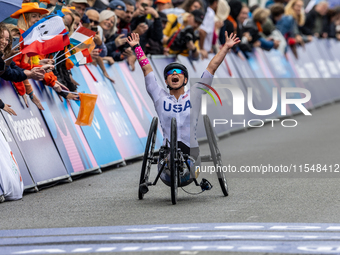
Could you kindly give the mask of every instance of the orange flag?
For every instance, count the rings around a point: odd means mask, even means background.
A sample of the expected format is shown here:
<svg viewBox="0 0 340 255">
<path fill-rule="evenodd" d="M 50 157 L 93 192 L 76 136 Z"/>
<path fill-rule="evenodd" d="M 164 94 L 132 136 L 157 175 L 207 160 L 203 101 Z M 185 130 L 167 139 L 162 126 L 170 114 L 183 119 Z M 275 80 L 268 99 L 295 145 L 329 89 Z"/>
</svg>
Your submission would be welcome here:
<svg viewBox="0 0 340 255">
<path fill-rule="evenodd" d="M 98 95 L 83 93 L 79 93 L 80 107 L 77 119 L 75 123 L 76 124 L 82 126 L 91 126 L 93 121 L 95 106 Z"/>
</svg>

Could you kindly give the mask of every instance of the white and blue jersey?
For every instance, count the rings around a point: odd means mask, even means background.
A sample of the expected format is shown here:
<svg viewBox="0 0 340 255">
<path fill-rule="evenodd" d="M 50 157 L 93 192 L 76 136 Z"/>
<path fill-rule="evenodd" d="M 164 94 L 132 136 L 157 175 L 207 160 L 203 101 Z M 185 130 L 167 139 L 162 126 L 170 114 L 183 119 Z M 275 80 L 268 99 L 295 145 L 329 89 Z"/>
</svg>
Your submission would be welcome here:
<svg viewBox="0 0 340 255">
<path fill-rule="evenodd" d="M 182 95 L 177 100 L 175 96 L 171 95 L 160 86 L 157 82 L 154 72 L 152 70 L 145 78 L 146 88 L 154 103 L 155 109 L 158 115 L 163 133 L 163 144 L 165 144 L 167 138 L 170 141 L 171 118 L 175 117 L 177 121 L 177 140 L 183 143 L 190 148 L 198 147 L 198 144 L 196 134 L 197 126 L 201 105 L 201 97 L 205 92 L 198 88 L 208 89 L 206 86 L 200 83 L 196 83 Z M 211 85 L 214 76 L 206 70 L 202 73 L 202 83 L 209 85 Z"/>
</svg>

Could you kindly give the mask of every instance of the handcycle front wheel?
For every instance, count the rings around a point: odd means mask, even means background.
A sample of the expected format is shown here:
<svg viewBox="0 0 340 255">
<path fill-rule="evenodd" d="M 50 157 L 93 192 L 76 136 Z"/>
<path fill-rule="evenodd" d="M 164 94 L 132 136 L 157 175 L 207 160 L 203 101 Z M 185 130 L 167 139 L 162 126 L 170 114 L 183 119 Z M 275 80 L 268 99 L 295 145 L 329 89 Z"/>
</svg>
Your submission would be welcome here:
<svg viewBox="0 0 340 255">
<path fill-rule="evenodd" d="M 139 199 L 143 199 L 144 193 L 140 190 L 143 188 L 147 190 L 147 186 L 146 183 L 148 182 L 150 174 L 151 165 L 153 160 L 155 144 L 156 140 L 157 133 L 158 119 L 157 117 L 154 117 L 150 126 L 149 132 L 145 149 L 142 166 L 140 179 L 139 186 L 138 195 Z M 141 183 L 146 185 L 145 187 L 141 187 Z"/>
<path fill-rule="evenodd" d="M 228 189 L 227 180 L 225 174 L 222 170 L 223 165 L 220 152 L 217 145 L 217 141 L 209 118 L 207 115 L 204 115 L 203 118 L 208 141 L 211 154 L 215 167 L 215 168 L 221 188 L 224 195 L 224 196 L 228 196 Z"/>
<path fill-rule="evenodd" d="M 178 189 L 178 163 L 177 142 L 177 123 L 176 118 L 172 118 L 171 123 L 170 145 L 170 170 L 171 180 L 170 184 L 171 188 L 171 198 L 172 204 L 176 204 L 177 203 Z"/>
</svg>

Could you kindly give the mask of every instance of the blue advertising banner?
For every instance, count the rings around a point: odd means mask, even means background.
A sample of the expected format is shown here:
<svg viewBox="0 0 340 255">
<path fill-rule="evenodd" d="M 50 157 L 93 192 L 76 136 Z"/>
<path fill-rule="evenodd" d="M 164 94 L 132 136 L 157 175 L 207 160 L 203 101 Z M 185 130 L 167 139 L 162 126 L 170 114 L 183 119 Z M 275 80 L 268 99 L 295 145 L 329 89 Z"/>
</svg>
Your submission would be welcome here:
<svg viewBox="0 0 340 255">
<path fill-rule="evenodd" d="M 269 51 L 258 50 L 264 54 L 265 58 L 270 69 L 273 75 L 281 88 L 285 87 L 286 88 L 294 88 L 299 86 L 297 85 L 302 83 L 295 84 L 297 81 L 297 79 L 293 79 L 295 76 L 291 66 L 287 60 L 278 50 L 273 49 Z M 286 98 L 293 99 L 300 99 L 301 95 L 298 93 L 288 93 Z M 294 105 L 289 105 L 290 108 L 293 114 L 301 113 L 300 109 Z M 303 105 L 307 108 L 312 108 L 313 106 L 310 101 Z"/>
<path fill-rule="evenodd" d="M 230 57 L 232 65 L 235 66 L 238 72 L 238 76 L 242 77 L 243 83 L 247 89 L 251 88 L 253 92 L 253 98 L 252 98 L 255 109 L 260 110 L 267 110 L 271 108 L 272 104 L 272 89 L 268 87 L 268 82 L 264 79 L 258 79 L 254 73 L 259 67 L 253 57 L 249 60 L 243 55 L 239 56 L 234 54 L 228 54 Z M 261 119 L 267 119 L 276 118 L 280 115 L 277 109 L 272 114 L 264 116 L 256 116 L 256 118 Z M 251 68 L 250 62 L 253 66 Z M 254 115 L 250 115 L 254 117 Z M 265 84 L 266 86 L 262 85 Z"/>
<path fill-rule="evenodd" d="M 109 80 L 103 77 L 102 72 L 96 67 L 90 64 L 89 69 L 96 78 L 98 82 L 88 83 L 88 86 L 93 94 L 98 94 L 97 104 L 101 112 L 119 151 L 122 157 L 126 159 L 138 156 L 144 151 L 144 147 L 135 130 L 133 125 L 124 109 L 123 105 L 127 107 L 128 111 L 132 112 L 132 115 L 135 116 L 135 112 L 130 107 L 132 103 L 130 99 L 124 100 L 122 98 L 123 106 L 114 88 Z M 111 77 L 115 79 L 117 89 L 118 88 L 126 87 L 117 80 L 115 76 L 111 75 L 110 68 L 108 65 L 106 69 Z M 133 120 L 135 125 L 139 123 L 136 116 Z"/>
<path fill-rule="evenodd" d="M 326 88 L 325 90 L 320 82 L 322 77 L 318 70 L 319 70 L 312 59 L 309 52 L 305 49 L 301 47 L 297 48 L 298 59 L 295 59 L 295 66 L 299 71 L 299 78 L 309 78 L 308 81 L 312 95 L 312 100 L 314 107 L 319 106 L 328 103 L 332 101 L 332 96 L 330 92 Z"/>
<path fill-rule="evenodd" d="M 108 72 L 115 81 L 118 86 L 115 86 L 115 90 L 120 101 L 126 113 L 133 128 L 135 134 L 137 134 L 136 141 L 140 140 L 140 144 L 138 146 L 140 154 L 144 152 L 144 147 L 145 147 L 149 129 L 150 125 L 150 117 L 148 113 L 145 108 L 147 105 L 144 103 L 140 93 L 138 93 L 140 87 L 145 87 L 144 77 L 143 73 L 138 80 L 134 81 L 130 75 L 130 70 L 125 62 L 115 63 L 115 64 L 111 66 L 106 66 Z"/>
<path fill-rule="evenodd" d="M 87 151 L 80 136 L 77 131 L 73 120 L 70 114 L 66 100 L 61 101 L 56 93 L 53 89 L 33 80 L 30 80 L 36 94 L 45 109 L 42 113 L 50 131 L 51 135 L 54 141 L 69 174 L 76 172 L 78 173 L 89 169 L 98 168 L 91 151 Z"/>
<path fill-rule="evenodd" d="M 32 188 L 36 186 L 30 174 L 25 161 L 18 147 L 10 130 L 7 125 L 5 120 L 2 114 L 0 114 L 0 133 L 2 130 L 2 132 L 12 151 L 19 167 L 20 172 L 23 180 L 24 185 L 24 189 L 27 189 Z"/>
<path fill-rule="evenodd" d="M 324 90 L 327 85 L 327 89 L 330 93 L 330 99 L 334 101 L 335 100 L 339 98 L 340 92 L 340 88 L 337 80 L 331 78 L 339 78 L 339 74 L 336 66 L 331 62 L 329 57 L 325 50 L 321 53 L 319 49 L 318 39 L 316 39 L 311 42 L 307 44 L 306 45 L 306 49 L 310 52 L 311 52 L 310 56 L 313 61 L 318 69 L 321 76 L 321 77 L 325 79 L 325 83 L 318 85 L 323 88 Z"/>
<path fill-rule="evenodd" d="M 139 117 L 143 119 L 147 118 L 149 122 L 149 127 L 153 117 L 157 116 L 152 99 L 146 90 L 144 82 L 144 76 L 143 72 L 140 66 L 136 64 L 134 72 L 127 69 L 128 68 L 127 63 L 123 62 L 119 66 L 124 72 L 124 77 L 127 81 L 128 88 L 130 95 L 137 99 L 136 104 L 138 107 L 140 109 L 138 113 L 143 115 Z M 156 149 L 161 146 L 163 141 L 161 127 L 159 123 L 158 128 L 158 133 L 155 147 Z M 137 84 L 137 81 L 141 81 L 143 77 L 143 82 Z"/>
<path fill-rule="evenodd" d="M 17 116 L 12 116 L 7 113 L 3 115 L 25 160 L 28 168 L 33 178 L 37 185 L 63 178 L 68 178 L 69 176 L 51 137 L 48 129 L 37 107 L 30 102 L 30 108 L 26 108 L 20 100 L 11 83 L 5 81 L 0 84 L 1 94 L 11 105 L 17 114 Z"/>
<path fill-rule="evenodd" d="M 104 166 L 116 162 L 121 162 L 122 158 L 103 117 L 96 103 L 94 114 L 93 121 L 91 126 L 80 126 L 83 132 L 94 156 L 97 162 L 100 166 Z M 89 74 L 85 66 L 78 67 L 80 68 L 74 67 L 72 70 L 72 77 L 81 85 L 78 87 L 78 91 L 91 94 L 91 91 L 86 83 L 92 83 L 94 82 L 92 78 Z M 80 103 L 79 101 L 71 101 L 71 106 L 74 113 L 77 117 L 79 111 Z M 87 80 L 84 80 L 86 76 Z"/>
</svg>

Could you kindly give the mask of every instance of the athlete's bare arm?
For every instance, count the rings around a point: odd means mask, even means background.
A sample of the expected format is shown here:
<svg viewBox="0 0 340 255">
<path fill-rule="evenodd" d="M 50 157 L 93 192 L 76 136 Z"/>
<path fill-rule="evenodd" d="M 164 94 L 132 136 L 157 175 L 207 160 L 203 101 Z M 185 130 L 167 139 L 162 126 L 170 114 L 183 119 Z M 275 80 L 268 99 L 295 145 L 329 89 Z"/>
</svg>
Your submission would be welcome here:
<svg viewBox="0 0 340 255">
<path fill-rule="evenodd" d="M 237 36 L 236 38 L 236 34 L 231 33 L 229 37 L 227 32 L 225 32 L 225 35 L 226 41 L 224 45 L 220 50 L 213 58 L 210 62 L 207 68 L 208 72 L 209 71 L 213 76 L 215 72 L 224 59 L 229 50 L 230 49 L 236 44 L 240 42 L 240 40 Z"/>
<path fill-rule="evenodd" d="M 144 53 L 140 47 L 140 49 L 136 48 L 135 52 L 137 57 L 137 62 L 138 60 L 140 64 L 144 74 L 144 76 L 147 76 L 150 72 L 154 71 L 153 70 L 151 66 L 148 62 L 148 60 L 144 54 Z M 139 44 L 140 39 L 139 38 L 139 34 L 135 33 L 131 33 L 131 36 L 128 37 L 127 41 L 131 47 L 135 46 L 135 45 Z M 140 56 L 142 57 L 139 57 Z"/>
</svg>

